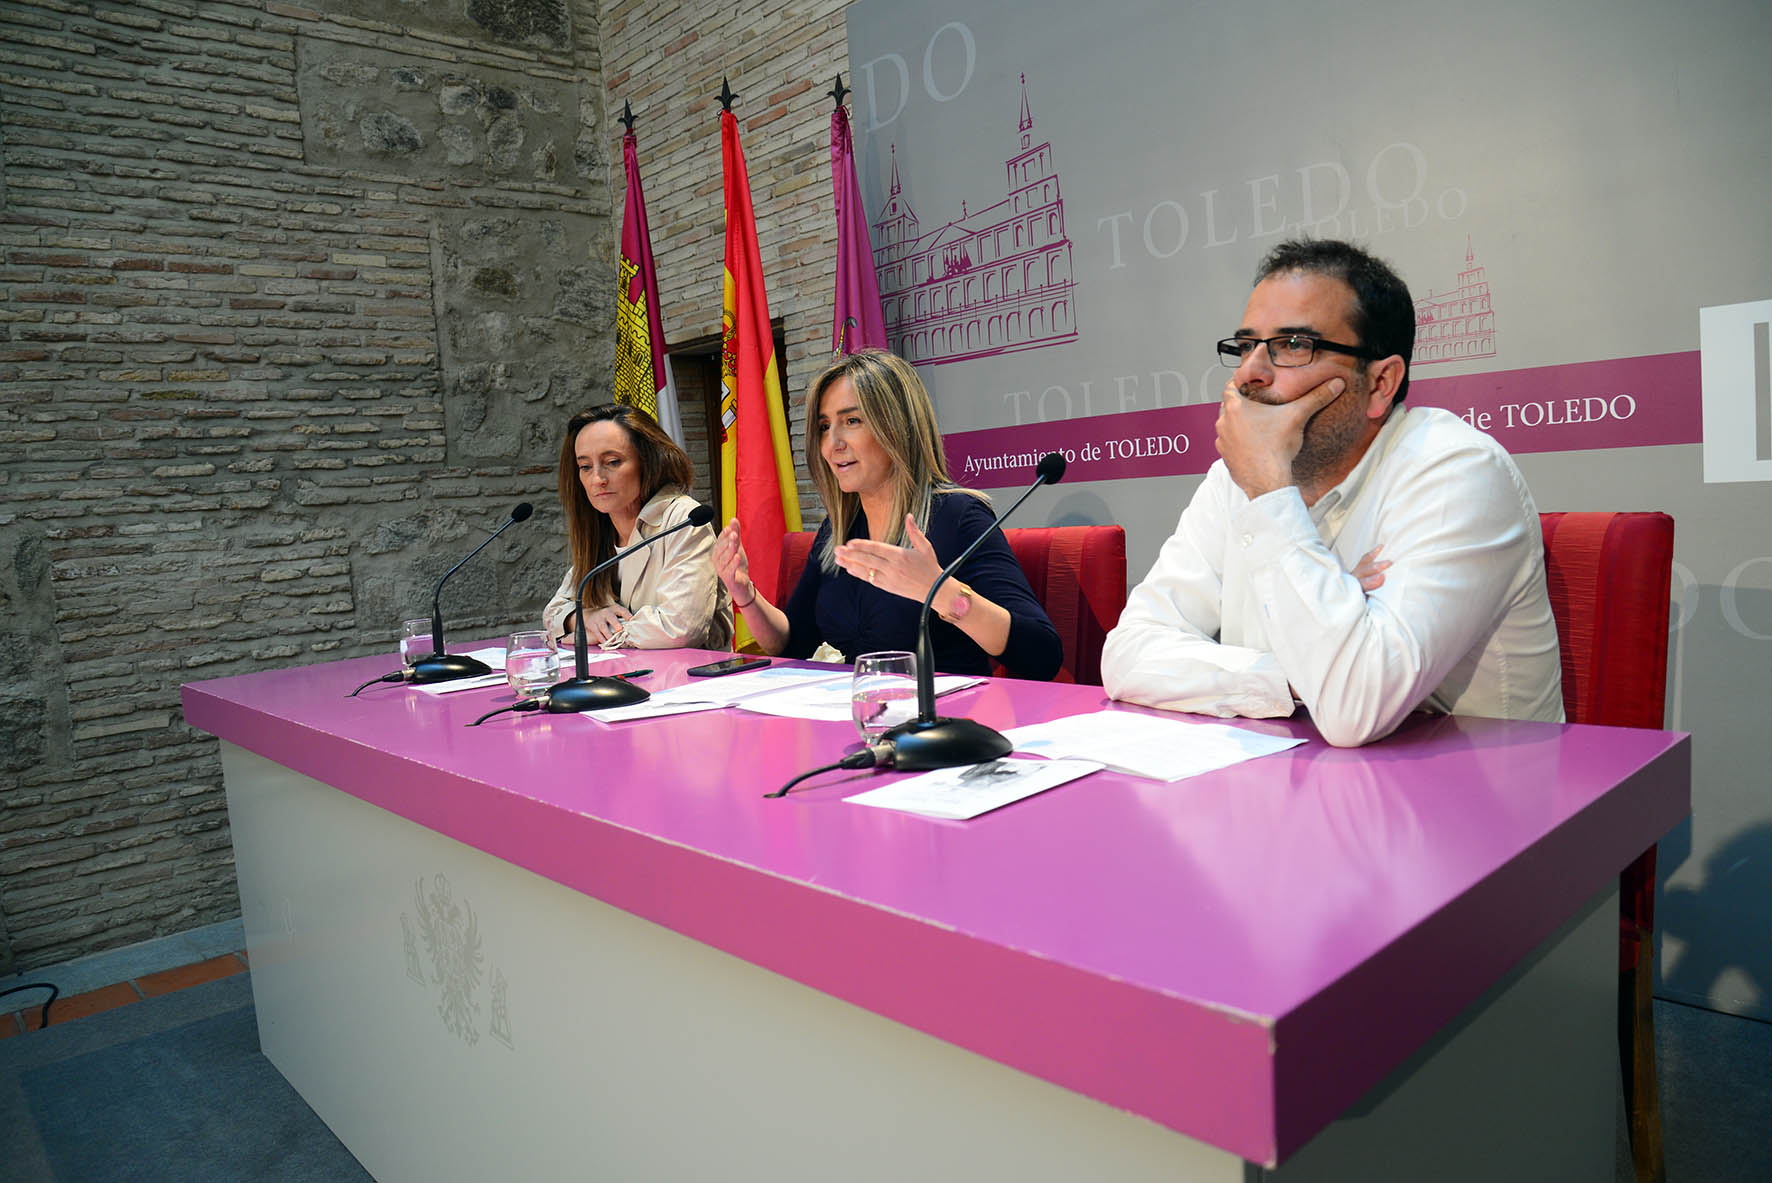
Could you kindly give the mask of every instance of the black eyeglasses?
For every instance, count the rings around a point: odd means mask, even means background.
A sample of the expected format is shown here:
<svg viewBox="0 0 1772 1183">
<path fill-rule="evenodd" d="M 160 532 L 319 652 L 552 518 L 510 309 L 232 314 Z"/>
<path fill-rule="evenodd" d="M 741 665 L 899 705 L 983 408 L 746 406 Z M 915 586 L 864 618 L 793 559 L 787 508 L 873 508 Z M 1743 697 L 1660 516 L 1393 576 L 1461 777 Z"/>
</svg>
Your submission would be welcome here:
<svg viewBox="0 0 1772 1183">
<path fill-rule="evenodd" d="M 1232 337 L 1218 341 L 1216 346 L 1221 363 L 1228 368 L 1236 368 L 1260 345 L 1265 345 L 1272 364 L 1277 367 L 1302 367 L 1313 363 L 1318 350 L 1325 350 L 1374 361 L 1382 355 L 1364 347 L 1341 344 L 1304 334 L 1287 334 L 1268 338 Z"/>
</svg>

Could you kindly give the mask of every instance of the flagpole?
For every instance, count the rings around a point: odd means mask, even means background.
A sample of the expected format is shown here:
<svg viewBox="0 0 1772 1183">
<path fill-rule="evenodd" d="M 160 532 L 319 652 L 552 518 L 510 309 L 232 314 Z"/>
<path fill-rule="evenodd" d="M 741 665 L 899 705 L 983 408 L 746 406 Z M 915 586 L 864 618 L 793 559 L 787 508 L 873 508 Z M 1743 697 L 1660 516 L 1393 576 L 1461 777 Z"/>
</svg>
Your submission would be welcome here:
<svg viewBox="0 0 1772 1183">
<path fill-rule="evenodd" d="M 888 348 L 888 340 L 875 269 L 873 251 L 855 167 L 853 139 L 844 98 L 850 91 L 837 73 L 830 94 L 834 101 L 831 117 L 831 157 L 834 205 L 838 232 L 835 289 L 833 304 L 833 353 L 845 354 L 864 348 Z"/>
</svg>

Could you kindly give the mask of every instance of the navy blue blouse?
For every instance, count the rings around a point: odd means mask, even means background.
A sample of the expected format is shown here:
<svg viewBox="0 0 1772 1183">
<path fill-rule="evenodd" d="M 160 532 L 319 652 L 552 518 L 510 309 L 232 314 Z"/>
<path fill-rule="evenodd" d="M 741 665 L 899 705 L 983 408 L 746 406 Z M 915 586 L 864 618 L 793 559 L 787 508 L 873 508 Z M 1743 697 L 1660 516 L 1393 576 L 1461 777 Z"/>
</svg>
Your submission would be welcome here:
<svg viewBox="0 0 1772 1183">
<path fill-rule="evenodd" d="M 839 569 L 828 574 L 818 561 L 831 534 L 829 519 L 820 527 L 806 566 L 784 609 L 790 626 L 784 657 L 809 658 L 821 642 L 829 642 L 851 662 L 860 654 L 885 650 L 915 650 L 920 602 L 884 591 Z M 1061 640 L 1001 532 L 994 532 L 953 576 L 1010 613 L 1011 621 L 1007 646 L 998 659 L 1012 677 L 1050 681 L 1062 666 Z M 991 525 L 994 514 L 989 502 L 966 494 L 938 494 L 934 499 L 926 535 L 943 567 Z M 931 613 L 931 643 L 937 672 L 989 675 L 992 658 L 958 628 Z M 853 538 L 867 538 L 865 515 L 857 514 Z"/>
</svg>

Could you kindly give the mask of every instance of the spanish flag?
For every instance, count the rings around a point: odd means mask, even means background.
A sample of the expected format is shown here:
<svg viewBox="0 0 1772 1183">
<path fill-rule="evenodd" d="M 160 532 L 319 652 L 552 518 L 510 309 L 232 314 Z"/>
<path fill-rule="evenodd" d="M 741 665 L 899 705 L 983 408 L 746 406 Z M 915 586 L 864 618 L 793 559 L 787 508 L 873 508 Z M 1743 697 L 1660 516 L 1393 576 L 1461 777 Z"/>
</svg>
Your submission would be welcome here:
<svg viewBox="0 0 1772 1183">
<path fill-rule="evenodd" d="M 752 577 L 762 593 L 778 605 L 790 589 L 777 588 L 782 535 L 801 526 L 794 468 L 766 298 L 750 190 L 735 117 L 728 109 L 721 113 L 726 237 L 723 306 L 722 380 L 721 509 L 723 519 L 738 518 Z M 750 639 L 740 620 L 739 645 Z"/>
</svg>

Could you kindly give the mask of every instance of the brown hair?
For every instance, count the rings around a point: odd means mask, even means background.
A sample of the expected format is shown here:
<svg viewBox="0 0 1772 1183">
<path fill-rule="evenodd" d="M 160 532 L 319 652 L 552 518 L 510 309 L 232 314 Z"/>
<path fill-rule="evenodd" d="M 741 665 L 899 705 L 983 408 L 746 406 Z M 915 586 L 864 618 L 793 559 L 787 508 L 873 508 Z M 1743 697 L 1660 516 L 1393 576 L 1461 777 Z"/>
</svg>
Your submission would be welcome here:
<svg viewBox="0 0 1772 1183">
<path fill-rule="evenodd" d="M 569 418 L 560 448 L 557 477 L 558 493 L 564 514 L 575 584 L 592 568 L 612 556 L 617 548 L 616 532 L 607 514 L 593 508 L 578 475 L 576 441 L 582 429 L 597 422 L 615 422 L 623 428 L 635 452 L 641 478 L 642 506 L 664 488 L 688 489 L 693 483 L 693 462 L 645 411 L 623 404 L 612 404 L 583 410 Z M 598 575 L 587 590 L 585 603 L 600 606 L 613 602 L 618 594 L 618 570 L 613 567 Z"/>
<path fill-rule="evenodd" d="M 841 377 L 850 380 L 863 419 L 893 463 L 894 485 L 890 525 L 883 542 L 905 546 L 903 519 L 913 514 L 920 528 L 927 529 L 933 494 L 955 492 L 982 497 L 979 493 L 954 484 L 949 477 L 935 413 L 925 386 L 911 365 L 894 354 L 880 349 L 866 349 L 834 360 L 812 383 L 805 398 L 805 464 L 823 501 L 832 527 L 829 541 L 819 559 L 826 572 L 835 570 L 834 549 L 850 538 L 860 507 L 859 495 L 843 493 L 819 450 L 819 409 L 825 392 Z"/>
<path fill-rule="evenodd" d="M 1356 245 L 1336 240 L 1301 239 L 1284 242 L 1274 247 L 1258 266 L 1255 279 L 1257 286 L 1272 275 L 1293 272 L 1318 275 L 1342 281 L 1351 291 L 1353 298 L 1349 323 L 1361 346 L 1370 351 L 1365 357 L 1378 361 L 1395 354 L 1404 361 L 1404 372 L 1393 401 L 1398 404 L 1406 398 L 1416 323 L 1415 305 L 1406 285 L 1389 265 Z"/>
</svg>

